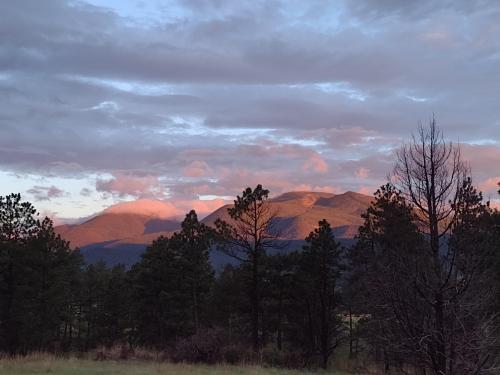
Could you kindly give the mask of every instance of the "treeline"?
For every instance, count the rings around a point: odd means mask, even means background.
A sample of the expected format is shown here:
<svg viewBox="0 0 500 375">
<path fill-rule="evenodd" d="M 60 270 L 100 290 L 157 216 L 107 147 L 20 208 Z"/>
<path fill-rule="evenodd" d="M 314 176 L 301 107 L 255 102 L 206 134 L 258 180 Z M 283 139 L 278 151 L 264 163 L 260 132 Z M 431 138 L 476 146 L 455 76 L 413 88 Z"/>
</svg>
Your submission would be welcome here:
<svg viewBox="0 0 500 375">
<path fill-rule="evenodd" d="M 103 263 L 85 265 L 80 254 L 56 234 L 49 219 L 38 220 L 33 206 L 14 194 L 0 199 L 0 351 L 17 354 L 39 351 L 70 352 L 120 345 L 125 353 L 141 346 L 161 351 L 171 360 L 212 363 L 223 361 L 234 363 L 260 358 L 272 365 L 298 367 L 326 367 L 334 362 L 334 354 L 342 348 L 354 362 L 377 362 L 387 371 L 424 374 L 484 374 L 498 366 L 500 346 L 500 213 L 491 209 L 474 187 L 456 145 L 446 143 L 433 121 L 428 129 L 420 128 L 418 136 L 399 151 L 392 181 L 378 190 L 358 232 L 356 244 L 350 249 L 342 248 L 335 239 L 329 223 L 323 219 L 306 239 L 303 248 L 292 252 L 286 252 L 275 219 L 278 215 L 267 202 L 269 191 L 258 185 L 255 189 L 247 188 L 228 211 L 231 222 L 218 221 L 211 228 L 199 221 L 194 211 L 189 212 L 182 223 L 182 229 L 168 238 L 160 237 L 149 246 L 138 263 L 128 270 L 121 266 L 108 269 Z M 210 251 L 221 251 L 238 261 L 216 274 L 209 260 Z"/>
</svg>

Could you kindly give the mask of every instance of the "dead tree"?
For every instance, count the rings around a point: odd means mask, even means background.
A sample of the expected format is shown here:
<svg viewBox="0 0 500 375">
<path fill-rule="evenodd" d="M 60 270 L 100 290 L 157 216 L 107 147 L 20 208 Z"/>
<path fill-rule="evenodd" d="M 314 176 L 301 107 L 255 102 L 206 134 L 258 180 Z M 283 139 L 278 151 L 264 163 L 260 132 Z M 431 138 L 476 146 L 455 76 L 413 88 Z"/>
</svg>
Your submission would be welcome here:
<svg viewBox="0 0 500 375">
<path fill-rule="evenodd" d="M 481 291 L 480 251 L 474 251 L 474 244 L 453 241 L 462 225 L 468 220 L 474 220 L 484 212 L 485 206 L 481 203 L 482 197 L 472 188 L 467 169 L 461 161 L 459 146 L 445 141 L 433 118 L 428 129 L 420 126 L 418 136 L 399 150 L 393 176 L 395 184 L 413 207 L 416 216 L 417 226 L 425 240 L 419 256 L 424 267 L 419 267 L 412 276 L 411 290 L 424 305 L 419 307 L 423 315 L 417 319 L 422 324 L 418 329 L 406 319 L 402 310 L 398 322 L 416 347 L 419 365 L 430 370 L 437 375 L 447 375 L 481 373 L 488 363 L 487 341 L 494 319 L 490 316 L 480 316 L 483 311 L 480 300 L 473 295 Z"/>
</svg>

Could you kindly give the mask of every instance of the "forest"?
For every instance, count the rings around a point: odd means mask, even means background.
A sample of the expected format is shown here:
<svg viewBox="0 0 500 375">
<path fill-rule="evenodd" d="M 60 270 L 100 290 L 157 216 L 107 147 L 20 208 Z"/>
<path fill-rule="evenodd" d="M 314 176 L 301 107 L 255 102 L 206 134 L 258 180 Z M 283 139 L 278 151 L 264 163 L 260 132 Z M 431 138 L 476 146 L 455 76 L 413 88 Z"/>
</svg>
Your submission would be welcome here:
<svg viewBox="0 0 500 375">
<path fill-rule="evenodd" d="M 364 224 L 359 228 L 355 243 L 350 249 L 339 245 L 327 220 L 319 221 L 301 249 L 287 251 L 273 222 L 277 214 L 266 203 L 271 192 L 260 185 L 245 188 L 228 211 L 232 221 L 218 220 L 213 227 L 200 222 L 194 210 L 186 214 L 181 230 L 169 237 L 158 237 L 147 249 L 139 262 L 129 269 L 122 266 L 108 268 L 104 263 L 84 264 L 81 254 L 55 232 L 50 218 L 40 219 L 34 206 L 17 194 L 0 197 L 0 351 L 8 355 L 24 355 L 34 352 L 47 352 L 59 354 L 95 351 L 105 357 L 105 348 L 120 347 L 120 358 L 125 359 L 140 350 L 154 350 L 162 353 L 164 361 L 197 363 L 263 363 L 270 366 L 294 368 L 326 368 L 334 366 L 340 350 L 362 371 L 363 365 L 375 363 L 387 373 L 401 373 L 449 375 L 494 373 L 500 365 L 500 212 L 491 208 L 473 184 L 470 167 L 461 159 L 460 145 L 447 142 L 433 120 L 428 127 L 420 127 L 415 136 L 398 150 L 394 168 L 387 183 L 375 192 L 372 204 L 363 215 Z M 209 258 L 212 251 L 222 252 L 235 260 L 216 273 Z"/>
</svg>

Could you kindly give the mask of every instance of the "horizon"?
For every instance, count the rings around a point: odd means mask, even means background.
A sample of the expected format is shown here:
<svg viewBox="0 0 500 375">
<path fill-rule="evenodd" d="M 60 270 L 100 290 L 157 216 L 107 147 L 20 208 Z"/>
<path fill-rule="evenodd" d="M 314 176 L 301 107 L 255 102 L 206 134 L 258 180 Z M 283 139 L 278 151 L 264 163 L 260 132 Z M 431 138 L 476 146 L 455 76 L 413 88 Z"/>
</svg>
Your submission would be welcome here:
<svg viewBox="0 0 500 375">
<path fill-rule="evenodd" d="M 289 191 L 356 192 L 372 195 L 393 168 L 395 151 L 416 132 L 420 121 L 425 127 L 434 114 L 446 139 L 460 143 L 463 158 L 471 168 L 474 183 L 495 208 L 500 206 L 496 193 L 500 179 L 500 122 L 498 115 L 500 68 L 499 24 L 500 4 L 494 1 L 417 2 L 289 2 L 242 3 L 238 2 L 154 1 L 149 2 L 105 0 L 71 1 L 41 1 L 4 3 L 0 43 L 0 123 L 3 131 L 0 140 L 0 195 L 20 192 L 25 200 L 32 201 L 40 213 L 56 220 L 84 218 L 122 202 L 150 199 L 166 202 L 174 209 L 187 212 L 192 207 L 206 214 L 240 194 L 243 189 L 260 183 L 275 196 Z"/>
<path fill-rule="evenodd" d="M 195 211 L 199 219 L 204 219 L 221 208 L 228 205 L 233 205 L 234 200 L 226 200 L 220 199 L 193 201 L 179 201 L 174 204 L 167 200 L 144 198 L 131 201 L 123 201 L 107 207 L 103 210 L 94 213 L 86 217 L 72 218 L 56 218 L 54 222 L 54 226 L 81 224 L 100 215 L 109 214 L 133 214 L 146 216 L 152 218 L 177 220 L 180 223 L 191 210 Z M 270 201 L 290 193 L 301 194 L 330 194 L 334 196 L 344 195 L 352 193 L 357 194 L 362 194 L 357 192 L 349 191 L 341 193 L 334 193 L 314 191 L 289 191 L 270 197 Z M 365 195 L 369 197 L 374 195 Z"/>
</svg>

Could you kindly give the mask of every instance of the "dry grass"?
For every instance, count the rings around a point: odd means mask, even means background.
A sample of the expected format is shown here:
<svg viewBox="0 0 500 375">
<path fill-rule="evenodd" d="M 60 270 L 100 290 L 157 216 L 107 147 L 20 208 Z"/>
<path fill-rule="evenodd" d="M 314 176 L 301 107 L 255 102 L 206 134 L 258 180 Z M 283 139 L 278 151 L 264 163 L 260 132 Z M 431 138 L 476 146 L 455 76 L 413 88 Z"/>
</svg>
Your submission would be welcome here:
<svg viewBox="0 0 500 375">
<path fill-rule="evenodd" d="M 175 364 L 163 362 L 143 361 L 97 361 L 72 358 L 64 359 L 45 354 L 33 354 L 26 357 L 0 358 L 0 374 L 11 375 L 51 374 L 56 375 L 155 375 L 159 374 L 170 375 L 296 375 L 319 374 L 306 371 L 285 370 L 252 366 L 240 366 L 218 365 L 213 366 L 203 365 Z M 337 372 L 328 372 L 322 374 L 337 375 L 343 375 Z"/>
</svg>

